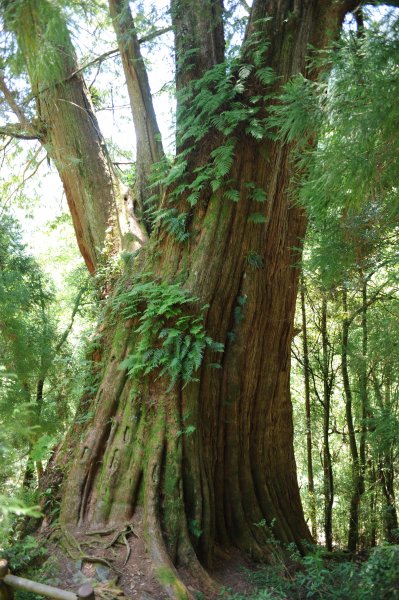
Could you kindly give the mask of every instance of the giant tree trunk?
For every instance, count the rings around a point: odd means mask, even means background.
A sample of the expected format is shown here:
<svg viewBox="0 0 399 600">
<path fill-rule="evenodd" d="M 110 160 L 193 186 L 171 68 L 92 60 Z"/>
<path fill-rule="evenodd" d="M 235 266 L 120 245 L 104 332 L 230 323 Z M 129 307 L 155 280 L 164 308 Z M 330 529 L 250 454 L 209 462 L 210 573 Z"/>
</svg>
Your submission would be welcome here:
<svg viewBox="0 0 399 600">
<path fill-rule="evenodd" d="M 177 282 L 199 301 L 185 308 L 186 316 L 203 306 L 206 332 L 225 347 L 221 358 L 208 352 L 198 372 L 198 381 L 183 387 L 179 381 L 169 390 L 167 381 L 156 373 L 133 381 L 119 365 L 136 348 L 139 338 L 136 319 L 109 328 L 102 334 L 104 368 L 101 385 L 90 409 L 96 411 L 93 421 L 86 427 L 65 486 L 61 516 L 62 522 L 89 528 L 108 522 L 117 523 L 132 518 L 142 497 L 144 505 L 144 527 L 152 556 L 173 571 L 173 563 L 193 561 L 192 547 L 205 565 L 212 563 L 215 545 L 238 548 L 260 558 L 270 554 L 270 531 L 284 543 L 311 539 L 303 517 L 298 490 L 292 440 L 292 414 L 289 389 L 290 351 L 298 278 L 297 261 L 306 223 L 302 209 L 290 203 L 288 191 L 291 167 L 288 148 L 269 140 L 257 141 L 242 132 L 229 175 L 240 191 L 240 201 L 236 204 L 223 198 L 224 187 L 214 194 L 204 193 L 191 211 L 188 226 L 189 240 L 184 245 L 162 230 L 153 233 L 159 237 L 155 258 L 148 249 L 143 251 L 143 271 L 152 270 L 152 279 L 163 285 Z M 343 4 L 332 2 L 300 2 L 292 13 L 290 2 L 275 2 L 255 2 L 247 35 L 256 30 L 271 41 L 267 56 L 268 63 L 283 80 L 304 70 L 308 44 L 323 47 L 327 42 L 327 32 L 336 31 L 345 11 Z M 247 183 L 266 191 L 268 201 L 261 206 L 265 220 L 258 224 L 247 218 L 260 207 L 249 196 Z M 202 154 L 199 147 L 190 158 L 196 166 L 206 163 L 210 144 Z M 261 86 L 254 76 L 248 96 Z M 183 196 L 176 206 L 181 212 L 187 204 Z M 259 257 L 256 266 L 247 258 L 255 254 Z M 208 366 L 219 361 L 219 369 Z M 171 595 L 178 592 L 169 587 Z"/>
<path fill-rule="evenodd" d="M 190 568 L 202 573 L 197 556 L 204 565 L 211 565 L 216 546 L 239 549 L 261 559 L 271 554 L 270 533 L 284 543 L 310 540 L 299 497 L 293 448 L 292 408 L 290 398 L 290 351 L 298 277 L 296 266 L 307 222 L 301 208 L 291 203 L 290 183 L 294 168 L 288 147 L 266 135 L 253 135 L 241 124 L 229 135 L 235 152 L 229 172 L 212 192 L 209 183 L 203 186 L 196 202 L 188 203 L 186 191 L 173 196 L 177 181 L 166 192 L 162 207 L 172 207 L 177 215 L 187 212 L 184 244 L 160 226 L 153 231 L 150 243 L 127 268 L 123 284 L 127 297 L 141 288 L 139 306 L 143 320 L 152 298 L 178 295 L 166 315 L 157 319 L 163 332 L 151 342 L 161 352 L 165 331 L 182 329 L 181 340 L 191 339 L 186 327 L 202 330 L 194 320 L 199 317 L 209 337 L 225 346 L 222 355 L 208 350 L 196 374 L 199 379 L 184 386 L 181 376 L 172 381 L 158 369 L 130 377 L 121 363 L 143 346 L 140 313 L 124 319 L 129 302 L 113 315 L 109 309 L 97 339 L 102 349 L 101 383 L 90 407 L 94 416 L 71 441 L 71 467 L 63 489 L 61 522 L 87 529 L 105 523 L 122 523 L 143 513 L 143 528 L 149 550 L 171 598 L 189 595 L 176 577 L 175 563 L 188 563 Z M 337 34 L 345 12 L 357 3 L 332 0 L 254 0 L 243 52 L 243 63 L 250 63 L 258 49 L 258 62 L 246 76 L 240 103 L 249 105 L 256 96 L 266 97 L 294 74 L 305 73 L 308 48 L 322 49 Z M 177 54 L 177 89 L 186 88 L 200 79 L 206 71 L 223 60 L 223 30 L 220 20 L 222 1 L 174 0 L 172 4 Z M 227 141 L 211 130 L 194 150 L 179 142 L 179 151 L 185 150 L 189 178 L 207 163 L 213 150 Z M 58 113 L 45 108 L 54 146 L 62 141 L 55 133 Z M 182 135 L 184 102 L 178 101 L 178 126 Z M 192 301 L 180 301 L 175 283 L 188 293 Z M 264 81 L 270 67 L 277 74 L 272 87 Z M 260 190 L 267 200 L 259 204 L 251 190 Z M 234 203 L 224 195 L 232 191 L 232 184 L 239 196 Z M 268 115 L 266 106 L 259 115 L 260 120 Z M 100 155 L 97 166 L 107 171 Z M 265 68 L 261 78 L 256 69 Z M 64 104 L 73 106 L 73 97 Z"/>
</svg>

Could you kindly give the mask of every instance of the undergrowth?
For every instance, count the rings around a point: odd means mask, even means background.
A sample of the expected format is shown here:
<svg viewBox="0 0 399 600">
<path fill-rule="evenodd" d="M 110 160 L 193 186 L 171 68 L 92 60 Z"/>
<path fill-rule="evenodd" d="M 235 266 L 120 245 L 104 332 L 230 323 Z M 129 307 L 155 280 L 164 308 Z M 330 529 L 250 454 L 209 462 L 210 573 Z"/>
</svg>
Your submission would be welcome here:
<svg viewBox="0 0 399 600">
<path fill-rule="evenodd" d="M 382 545 L 373 549 L 366 560 L 340 561 L 324 558 L 321 549 L 304 557 L 295 556 L 295 562 L 288 567 L 282 564 L 277 566 L 268 566 L 248 575 L 257 590 L 250 595 L 232 594 L 223 595 L 228 600 L 365 600 L 389 600 L 399 598 L 399 545 Z"/>
<path fill-rule="evenodd" d="M 12 574 L 22 576 L 41 583 L 56 584 L 57 580 L 55 579 L 56 569 L 54 561 L 49 556 L 47 548 L 34 537 L 29 534 L 22 539 L 17 541 L 14 540 L 8 544 L 4 545 L 0 552 L 0 558 L 4 558 L 8 560 L 10 570 Z M 34 593 L 21 590 L 17 590 L 14 595 L 15 600 L 41 600 L 43 597 Z"/>
</svg>

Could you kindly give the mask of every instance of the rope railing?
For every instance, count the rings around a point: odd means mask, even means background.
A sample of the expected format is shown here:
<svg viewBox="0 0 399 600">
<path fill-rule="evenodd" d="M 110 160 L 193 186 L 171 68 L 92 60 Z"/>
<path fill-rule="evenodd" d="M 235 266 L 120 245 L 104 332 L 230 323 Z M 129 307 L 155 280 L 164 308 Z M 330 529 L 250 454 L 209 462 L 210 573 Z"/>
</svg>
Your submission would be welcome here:
<svg viewBox="0 0 399 600">
<path fill-rule="evenodd" d="M 14 594 L 14 590 L 21 590 L 34 593 L 55 600 L 95 600 L 95 595 L 93 589 L 88 585 L 84 585 L 79 588 L 77 594 L 48 585 L 40 583 L 24 578 L 10 574 L 9 569 L 8 561 L 4 559 L 0 559 L 0 600 L 13 600 Z"/>
</svg>

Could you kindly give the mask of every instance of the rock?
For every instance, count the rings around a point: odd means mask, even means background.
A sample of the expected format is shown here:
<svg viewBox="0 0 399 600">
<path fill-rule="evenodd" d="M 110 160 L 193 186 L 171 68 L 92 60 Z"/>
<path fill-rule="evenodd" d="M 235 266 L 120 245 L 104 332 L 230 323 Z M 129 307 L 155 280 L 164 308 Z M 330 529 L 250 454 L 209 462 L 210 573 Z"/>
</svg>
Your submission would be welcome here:
<svg viewBox="0 0 399 600">
<path fill-rule="evenodd" d="M 101 564 L 96 564 L 95 569 L 96 574 L 96 578 L 101 582 L 104 582 L 108 580 L 111 572 L 109 568 Z"/>
</svg>

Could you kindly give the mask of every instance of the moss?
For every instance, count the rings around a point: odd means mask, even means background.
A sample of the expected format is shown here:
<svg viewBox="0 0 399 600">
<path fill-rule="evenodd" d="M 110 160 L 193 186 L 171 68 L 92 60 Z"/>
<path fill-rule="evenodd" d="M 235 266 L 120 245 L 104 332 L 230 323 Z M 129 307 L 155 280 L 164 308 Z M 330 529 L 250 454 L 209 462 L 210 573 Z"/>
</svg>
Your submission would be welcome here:
<svg viewBox="0 0 399 600">
<path fill-rule="evenodd" d="M 118 324 L 114 333 L 112 343 L 112 354 L 119 355 L 123 352 L 126 344 L 127 338 L 129 334 L 129 330 L 126 327 L 124 322 Z"/>
<path fill-rule="evenodd" d="M 100 507 L 101 516 L 104 518 L 108 517 L 111 510 L 113 498 L 110 489 L 111 488 L 107 485 L 104 492 L 101 502 Z"/>
<path fill-rule="evenodd" d="M 187 600 L 189 596 L 183 583 L 179 579 L 171 568 L 164 566 L 160 566 L 155 569 L 155 574 L 159 581 L 166 587 L 172 587 L 175 594 L 176 600 Z"/>
</svg>

